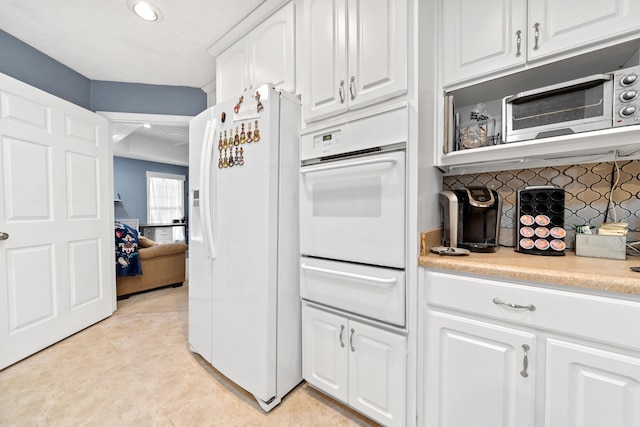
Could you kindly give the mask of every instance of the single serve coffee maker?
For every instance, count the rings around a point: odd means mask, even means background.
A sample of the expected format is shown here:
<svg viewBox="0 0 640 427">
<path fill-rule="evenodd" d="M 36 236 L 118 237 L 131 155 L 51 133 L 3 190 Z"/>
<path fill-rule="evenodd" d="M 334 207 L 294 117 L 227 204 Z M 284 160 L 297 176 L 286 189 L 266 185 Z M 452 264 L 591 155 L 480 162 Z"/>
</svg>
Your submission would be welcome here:
<svg viewBox="0 0 640 427">
<path fill-rule="evenodd" d="M 455 247 L 467 249 L 472 252 L 496 252 L 498 247 L 502 201 L 498 193 L 494 190 L 481 186 L 470 186 L 464 188 L 440 192 L 440 207 L 442 223 L 442 245 L 448 247 Z"/>
</svg>

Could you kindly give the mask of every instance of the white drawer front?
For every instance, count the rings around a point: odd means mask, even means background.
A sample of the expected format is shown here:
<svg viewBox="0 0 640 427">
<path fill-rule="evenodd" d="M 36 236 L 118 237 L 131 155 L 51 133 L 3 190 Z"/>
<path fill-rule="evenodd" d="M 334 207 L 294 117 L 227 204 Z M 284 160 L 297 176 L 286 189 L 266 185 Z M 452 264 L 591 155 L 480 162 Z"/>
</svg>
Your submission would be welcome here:
<svg viewBox="0 0 640 427">
<path fill-rule="evenodd" d="M 427 304 L 434 306 L 439 306 L 513 322 L 558 332 L 562 332 L 636 349 L 640 349 L 640 329 L 635 326 L 640 324 L 640 303 L 616 298 L 590 295 L 575 292 L 535 287 L 531 286 L 430 271 L 427 275 Z M 499 302 L 521 306 L 515 309 Z M 532 311 L 529 306 L 536 307 Z"/>
<path fill-rule="evenodd" d="M 401 326 L 405 325 L 405 279 L 404 272 L 397 270 L 302 257 L 301 262 L 300 277 L 302 298 L 385 322 Z"/>
</svg>

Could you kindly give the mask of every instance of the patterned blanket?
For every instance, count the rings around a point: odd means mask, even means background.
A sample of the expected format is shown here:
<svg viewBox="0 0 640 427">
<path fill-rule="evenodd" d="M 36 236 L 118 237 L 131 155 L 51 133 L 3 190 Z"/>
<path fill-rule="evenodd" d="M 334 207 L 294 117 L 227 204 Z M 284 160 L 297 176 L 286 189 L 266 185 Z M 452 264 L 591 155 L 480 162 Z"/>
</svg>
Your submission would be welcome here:
<svg viewBox="0 0 640 427">
<path fill-rule="evenodd" d="M 115 256 L 116 276 L 132 276 L 141 275 L 142 271 L 138 256 L 138 231 L 125 224 L 115 222 Z"/>
</svg>

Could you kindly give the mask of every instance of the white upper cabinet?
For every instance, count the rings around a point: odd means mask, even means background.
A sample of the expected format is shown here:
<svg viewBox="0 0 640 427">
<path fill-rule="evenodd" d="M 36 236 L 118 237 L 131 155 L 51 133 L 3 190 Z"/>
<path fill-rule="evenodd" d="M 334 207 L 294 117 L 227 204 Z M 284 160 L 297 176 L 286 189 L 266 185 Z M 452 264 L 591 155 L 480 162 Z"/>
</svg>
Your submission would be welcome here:
<svg viewBox="0 0 640 427">
<path fill-rule="evenodd" d="M 292 93 L 296 91 L 294 42 L 295 36 L 295 4 L 291 2 L 272 15 L 216 57 L 216 95 L 218 102 L 228 99 L 239 94 L 245 90 L 267 82 L 272 83 L 276 87 Z"/>
<path fill-rule="evenodd" d="M 640 2 L 636 0 L 590 0 L 586 2 L 582 0 L 529 0 L 529 30 L 530 38 L 528 54 L 529 60 L 542 58 L 593 43 L 604 41 L 624 35 L 640 28 Z"/>
<path fill-rule="evenodd" d="M 216 59 L 216 92 L 217 102 L 228 99 L 240 93 L 249 88 L 249 65 L 248 38 L 245 37 L 220 54 Z"/>
<path fill-rule="evenodd" d="M 343 112 L 347 110 L 345 80 L 347 75 L 346 16 L 346 0 L 307 0 L 304 4 L 303 18 L 304 46 L 303 50 L 306 54 L 304 61 L 304 69 L 306 80 L 303 84 L 302 96 L 304 120 L 308 121 Z"/>
<path fill-rule="evenodd" d="M 442 22 L 441 40 L 443 64 L 443 85 L 449 86 L 513 68 L 522 67 L 527 63 L 549 58 L 583 53 L 603 47 L 640 29 L 640 3 L 636 0 L 590 0 L 587 4 L 582 0 L 489 0 L 482 2 L 471 0 L 441 0 Z"/>
<path fill-rule="evenodd" d="M 294 28 L 295 23 L 294 14 L 294 3 L 289 3 L 253 30 L 249 36 L 250 70 L 250 85 L 257 86 L 267 82 L 271 83 L 276 87 L 291 93 L 295 93 L 296 87 L 295 81 Z"/>
<path fill-rule="evenodd" d="M 407 0 L 305 0 L 303 16 L 303 51 L 307 53 L 303 61 L 303 81 L 302 98 L 304 121 L 311 122 L 369 105 L 405 93 L 407 86 Z"/>
<path fill-rule="evenodd" d="M 407 0 L 348 0 L 348 61 L 349 91 L 348 96 L 350 109 L 368 105 L 381 98 L 397 95 L 406 90 L 407 58 Z"/>
<path fill-rule="evenodd" d="M 481 2 L 474 0 L 442 0 L 442 35 L 443 81 L 447 84 L 525 64 L 527 40 L 526 27 L 526 0 L 488 0 Z"/>
</svg>

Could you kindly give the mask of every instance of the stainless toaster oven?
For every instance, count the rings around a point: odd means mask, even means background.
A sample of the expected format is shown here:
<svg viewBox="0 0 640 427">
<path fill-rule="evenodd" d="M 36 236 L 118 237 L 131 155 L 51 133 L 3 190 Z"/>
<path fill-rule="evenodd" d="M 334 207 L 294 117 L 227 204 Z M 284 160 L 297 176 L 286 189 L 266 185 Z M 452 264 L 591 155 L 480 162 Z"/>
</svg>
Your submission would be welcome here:
<svg viewBox="0 0 640 427">
<path fill-rule="evenodd" d="M 600 74 L 523 92 L 503 98 L 503 133 L 506 143 L 556 136 L 623 126 L 640 124 L 640 103 L 639 99 L 640 83 L 640 65 L 604 74 Z"/>
</svg>

